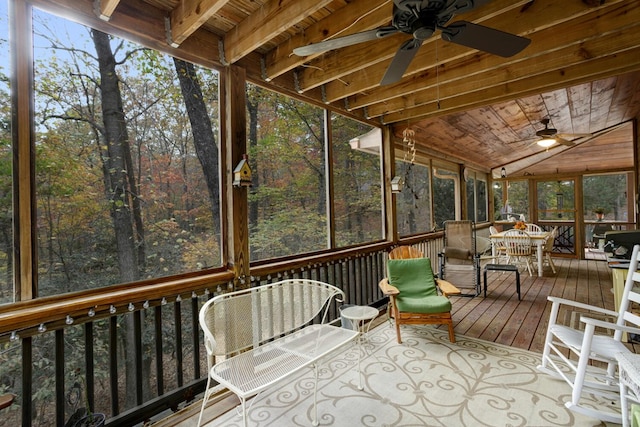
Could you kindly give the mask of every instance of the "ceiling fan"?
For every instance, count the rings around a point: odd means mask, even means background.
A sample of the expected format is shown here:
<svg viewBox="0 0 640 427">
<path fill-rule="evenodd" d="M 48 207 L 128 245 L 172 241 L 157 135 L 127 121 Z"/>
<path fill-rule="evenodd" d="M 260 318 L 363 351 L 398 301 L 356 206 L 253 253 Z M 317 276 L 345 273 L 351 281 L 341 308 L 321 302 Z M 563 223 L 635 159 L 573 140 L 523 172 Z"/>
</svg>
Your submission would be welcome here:
<svg viewBox="0 0 640 427">
<path fill-rule="evenodd" d="M 558 133 L 557 129 L 549 127 L 550 119 L 548 118 L 544 118 L 539 122 L 544 125 L 544 128 L 536 132 L 536 136 L 540 138 L 539 140 L 535 141 L 535 144 L 545 148 L 549 148 L 557 143 L 562 145 L 573 146 L 574 142 L 564 138 L 572 138 L 592 136 L 588 133 L 578 134 Z"/>
<path fill-rule="evenodd" d="M 531 43 L 529 39 L 495 29 L 465 21 L 457 21 L 445 26 L 456 14 L 467 12 L 492 0 L 393 0 L 393 13 L 391 25 L 296 48 L 292 52 L 300 57 L 353 45 L 367 41 L 383 38 L 400 32 L 412 35 L 414 37 L 402 44 L 390 64 L 380 84 L 385 85 L 395 83 L 401 79 L 423 42 L 432 36 L 436 30 L 440 30 L 442 39 L 461 45 L 504 57 L 508 57 L 518 53 Z"/>
</svg>

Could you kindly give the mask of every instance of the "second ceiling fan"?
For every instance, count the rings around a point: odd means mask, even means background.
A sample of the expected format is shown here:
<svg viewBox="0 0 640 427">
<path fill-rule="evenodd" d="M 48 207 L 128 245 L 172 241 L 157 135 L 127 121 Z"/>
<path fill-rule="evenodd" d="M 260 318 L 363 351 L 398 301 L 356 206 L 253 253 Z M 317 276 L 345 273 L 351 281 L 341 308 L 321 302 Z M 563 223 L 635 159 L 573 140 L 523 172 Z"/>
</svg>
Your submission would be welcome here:
<svg viewBox="0 0 640 427">
<path fill-rule="evenodd" d="M 544 118 L 539 122 L 544 125 L 544 129 L 538 130 L 535 136 L 541 138 L 533 143 L 542 147 L 549 148 L 557 143 L 562 145 L 573 146 L 575 143 L 565 138 L 570 138 L 587 137 L 592 136 L 592 134 L 586 133 L 578 134 L 558 133 L 557 129 L 549 127 L 550 119 L 548 118 Z"/>
<path fill-rule="evenodd" d="M 504 57 L 508 57 L 518 53 L 531 43 L 529 39 L 495 29 L 465 21 L 457 21 L 445 26 L 456 14 L 467 12 L 492 0 L 394 0 L 391 26 L 387 26 L 296 48 L 292 52 L 299 56 L 306 56 L 386 37 L 400 32 L 412 35 L 413 38 L 402 43 L 391 62 L 380 84 L 385 85 L 395 83 L 401 79 L 423 42 L 432 36 L 436 30 L 440 30 L 442 39 L 454 43 Z"/>
</svg>

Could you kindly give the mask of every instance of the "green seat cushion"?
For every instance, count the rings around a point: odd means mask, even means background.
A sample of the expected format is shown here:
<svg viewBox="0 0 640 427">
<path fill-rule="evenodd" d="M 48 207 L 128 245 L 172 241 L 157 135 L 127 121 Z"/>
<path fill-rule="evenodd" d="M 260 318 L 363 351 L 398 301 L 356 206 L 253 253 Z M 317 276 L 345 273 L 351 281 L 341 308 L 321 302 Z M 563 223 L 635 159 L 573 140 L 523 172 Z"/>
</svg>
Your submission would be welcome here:
<svg viewBox="0 0 640 427">
<path fill-rule="evenodd" d="M 396 303 L 400 312 L 417 313 L 425 314 L 444 313 L 451 311 L 451 302 L 447 297 L 441 296 L 431 296 L 420 298 L 403 298 L 401 292 L 396 298 Z"/>
<path fill-rule="evenodd" d="M 400 291 L 396 298 L 396 303 L 399 310 L 404 312 L 425 313 L 439 313 L 451 311 L 451 304 L 448 298 L 438 295 L 430 259 L 428 258 L 415 258 L 413 259 L 396 259 L 388 261 L 388 279 L 390 284 L 394 286 Z"/>
</svg>

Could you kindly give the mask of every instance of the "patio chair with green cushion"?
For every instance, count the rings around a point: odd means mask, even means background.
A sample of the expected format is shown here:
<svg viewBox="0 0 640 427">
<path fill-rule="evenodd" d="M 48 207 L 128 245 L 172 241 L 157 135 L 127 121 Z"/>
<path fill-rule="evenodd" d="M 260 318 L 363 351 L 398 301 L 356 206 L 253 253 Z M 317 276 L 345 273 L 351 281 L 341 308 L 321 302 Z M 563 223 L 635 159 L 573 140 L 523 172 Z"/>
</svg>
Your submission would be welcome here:
<svg viewBox="0 0 640 427">
<path fill-rule="evenodd" d="M 398 343 L 402 343 L 400 328 L 400 324 L 447 324 L 450 342 L 456 342 L 451 314 L 451 303 L 448 297 L 442 295 L 438 287 L 438 283 L 449 289 L 457 289 L 452 284 L 435 278 L 429 258 L 414 258 L 412 259 L 390 259 L 387 264 L 388 272 L 388 278 L 383 279 L 379 285 L 383 293 L 390 297 L 391 316 L 395 322 Z"/>
</svg>

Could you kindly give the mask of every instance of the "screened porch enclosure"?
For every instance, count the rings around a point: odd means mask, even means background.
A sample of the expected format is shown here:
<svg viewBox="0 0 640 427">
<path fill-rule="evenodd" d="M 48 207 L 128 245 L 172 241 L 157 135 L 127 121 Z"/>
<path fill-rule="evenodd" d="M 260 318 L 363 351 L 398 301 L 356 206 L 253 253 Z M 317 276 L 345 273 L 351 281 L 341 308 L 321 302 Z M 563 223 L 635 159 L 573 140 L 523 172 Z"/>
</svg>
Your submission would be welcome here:
<svg viewBox="0 0 640 427">
<path fill-rule="evenodd" d="M 359 21 L 365 6 L 376 8 L 372 19 L 387 22 L 392 3 L 294 1 L 303 13 L 295 17 L 290 3 L 226 1 L 204 4 L 203 16 L 186 0 L 0 0 L 0 109 L 2 144 L 0 153 L 0 394 L 15 394 L 14 404 L 0 411 L 0 425 L 65 425 L 88 410 L 106 414 L 106 425 L 133 425 L 159 419 L 198 402 L 207 381 L 205 353 L 197 318 L 200 307 L 215 295 L 290 278 L 310 278 L 338 286 L 347 295 L 345 303 L 375 307 L 384 315 L 387 302 L 377 285 L 385 276 L 388 253 L 399 245 L 414 245 L 436 264 L 444 245 L 444 222 L 451 220 L 472 220 L 478 237 L 487 240 L 491 224 L 506 227 L 521 214 L 547 231 L 559 227 L 554 246 L 560 272 L 523 277 L 523 301 L 514 300 L 512 283 L 504 276 L 491 275 L 490 296 L 455 299 L 453 313 L 456 333 L 537 351 L 545 317 L 546 295 L 571 293 L 608 306 L 609 274 L 601 260 L 603 229 L 637 229 L 638 133 L 639 104 L 623 94 L 640 90 L 640 65 L 635 58 L 638 10 L 633 0 L 613 0 L 592 8 L 579 0 L 561 9 L 553 0 L 539 0 L 529 8 L 554 8 L 564 28 L 575 19 L 575 31 L 567 31 L 567 47 L 550 47 L 546 30 L 524 9 L 496 0 L 460 19 L 484 20 L 485 15 L 535 35 L 535 53 L 503 63 L 476 59 L 477 51 L 442 51 L 442 99 L 434 103 L 431 70 L 412 71 L 393 88 L 380 88 L 376 76 L 383 61 L 376 50 L 357 49 L 380 63 L 349 71 L 355 62 L 329 54 L 307 59 L 293 57 L 286 43 L 333 22 Z M 589 35 L 593 64 L 564 64 L 572 70 L 600 69 L 561 84 L 558 78 L 498 100 L 490 96 L 496 88 L 513 88 L 513 82 L 486 83 L 486 100 L 467 103 L 461 98 L 478 97 L 472 79 L 520 63 L 528 71 L 536 57 L 571 51 L 573 34 Z M 585 126 L 583 102 L 594 106 L 588 134 L 571 148 L 549 149 L 561 155 L 555 160 L 526 140 L 537 132 L 540 113 L 551 115 L 557 128 Z M 608 28 L 607 40 L 621 40 L 600 57 L 602 40 L 590 28 Z M 572 119 L 560 118 L 566 110 L 556 90 L 572 94 Z M 474 287 L 471 275 L 453 275 L 446 280 Z M 538 74 L 519 76 L 517 85 L 556 71 L 536 69 Z M 600 107 L 609 92 L 611 114 L 605 116 Z M 236 182 L 234 172 L 241 165 L 249 176 Z M 398 177 L 404 185 L 395 193 L 390 184 Z M 331 321 L 339 321 L 339 311 L 331 310 Z M 264 19 L 264 10 L 274 11 L 273 19 Z M 424 43 L 430 49 L 439 36 Z M 256 21 L 260 30 L 247 30 Z M 569 171 L 561 165 L 580 165 Z"/>
</svg>

